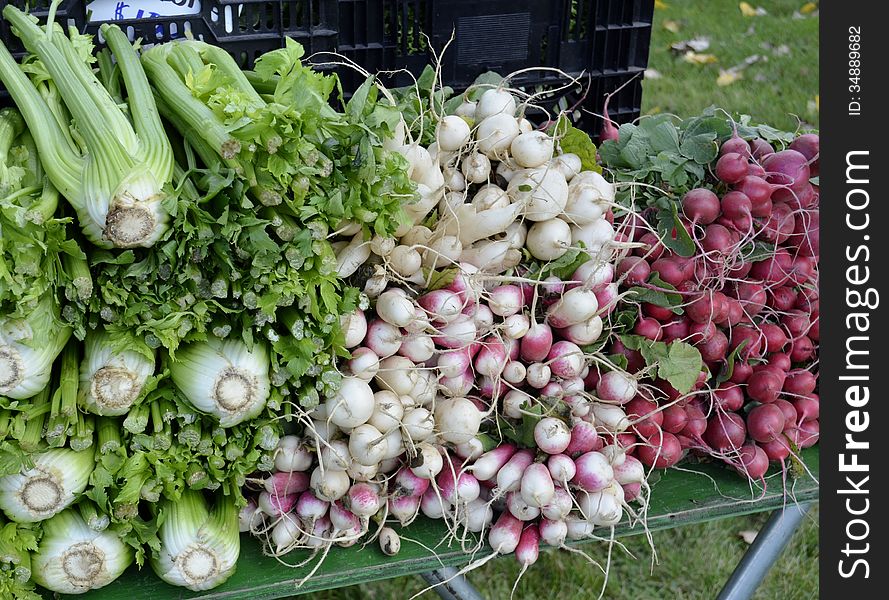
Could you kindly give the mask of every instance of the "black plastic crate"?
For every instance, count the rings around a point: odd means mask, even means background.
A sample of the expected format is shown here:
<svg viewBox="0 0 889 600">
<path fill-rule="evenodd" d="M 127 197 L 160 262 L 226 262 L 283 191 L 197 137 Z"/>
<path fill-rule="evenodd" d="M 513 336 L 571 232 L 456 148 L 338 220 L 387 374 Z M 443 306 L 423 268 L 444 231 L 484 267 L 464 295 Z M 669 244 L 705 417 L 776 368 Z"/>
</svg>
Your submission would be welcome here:
<svg viewBox="0 0 889 600">
<path fill-rule="evenodd" d="M 252 67 L 256 58 L 266 52 L 282 47 L 287 36 L 300 42 L 308 53 L 335 50 L 337 42 L 337 0 L 201 0 L 197 13 L 174 16 L 148 16 L 141 18 L 113 19 L 133 40 L 141 38 L 144 44 L 161 43 L 189 35 L 225 48 L 245 68 Z M 97 40 L 100 44 L 99 28 L 103 21 L 90 19 L 87 10 L 90 0 L 64 0 L 57 12 L 57 22 L 73 24 L 80 31 L 97 35 Z M 50 0 L 12 0 L 8 3 L 22 8 L 29 7 L 32 14 L 42 19 L 47 15 Z M 0 37 L 15 56 L 20 56 L 23 48 L 4 20 L 0 19 Z M 180 7 L 184 6 L 183 13 L 198 5 L 192 0 L 166 0 Z"/>
<path fill-rule="evenodd" d="M 599 132 L 600 120 L 592 114 L 601 113 L 604 95 L 634 77 L 633 81 L 610 101 L 610 117 L 622 123 L 639 117 L 641 102 L 641 74 L 647 66 L 654 5 L 654 0 L 203 0 L 197 15 L 116 20 L 132 39 L 141 38 L 146 45 L 189 35 L 222 46 L 246 69 L 263 53 L 281 47 L 288 36 L 300 42 L 317 65 L 338 60 L 327 53 L 335 50 L 370 72 L 388 72 L 384 79 L 389 86 L 408 85 L 434 58 L 451 41 L 442 58 L 443 82 L 459 91 L 472 83 L 479 74 L 492 70 L 504 75 L 532 67 L 550 67 L 574 76 L 585 75 L 580 85 L 549 100 L 549 106 L 564 97 L 561 107 L 577 106 L 580 124 L 589 132 Z M 81 32 L 98 33 L 100 22 L 90 22 L 86 13 L 87 0 L 65 0 L 57 13 L 57 20 L 74 24 Z M 569 80 L 553 71 L 532 70 L 512 79 L 513 85 L 530 90 L 550 89 Z M 339 65 L 337 71 L 347 92 L 355 89 L 364 79 L 357 71 Z M 29 5 L 34 15 L 45 16 L 50 0 L 11 0 L 17 6 Z M 15 54 L 23 50 L 1 19 L 0 36 Z M 181 5 L 194 0 L 166 0 Z"/>
<path fill-rule="evenodd" d="M 625 122 L 638 118 L 641 107 L 641 74 L 647 67 L 654 6 L 652 0 L 340 0 L 338 51 L 370 71 L 396 71 L 386 79 L 391 86 L 409 85 L 422 69 L 433 61 L 433 49 L 438 53 L 450 42 L 447 52 L 442 57 L 442 77 L 445 83 L 459 90 L 469 86 L 482 72 L 493 71 L 506 75 L 531 67 L 550 67 L 575 77 L 585 74 L 580 84 L 549 99 L 545 104 L 555 110 L 559 98 L 561 108 L 577 106 L 578 124 L 590 132 L 598 132 L 602 121 L 593 114 L 601 114 L 605 95 L 632 79 L 609 103 L 609 116 L 616 121 Z M 553 71 L 534 70 L 514 77 L 512 83 L 529 91 L 557 87 L 571 81 Z M 340 69 L 345 89 L 352 89 L 364 79 L 356 73 Z"/>
</svg>

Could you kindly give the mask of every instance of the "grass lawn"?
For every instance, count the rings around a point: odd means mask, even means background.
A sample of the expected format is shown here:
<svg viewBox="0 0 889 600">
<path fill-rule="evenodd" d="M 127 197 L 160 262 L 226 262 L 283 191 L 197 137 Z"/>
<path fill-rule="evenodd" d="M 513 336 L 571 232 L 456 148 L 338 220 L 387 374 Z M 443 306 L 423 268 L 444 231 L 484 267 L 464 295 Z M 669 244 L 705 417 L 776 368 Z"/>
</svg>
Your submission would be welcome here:
<svg viewBox="0 0 889 600">
<path fill-rule="evenodd" d="M 656 9 L 649 65 L 659 75 L 656 79 L 648 78 L 644 81 L 643 113 L 669 112 L 683 117 L 695 114 L 712 104 L 730 111 L 748 113 L 758 121 L 791 131 L 795 130 L 799 119 L 817 128 L 819 120 L 815 98 L 818 93 L 818 17 L 794 18 L 793 14 L 805 4 L 805 0 L 750 0 L 754 7 L 760 6 L 768 12 L 765 16 L 743 17 L 736 0 L 664 0 L 666 7 Z M 707 38 L 710 46 L 697 54 L 710 55 L 713 62 L 699 65 L 690 63 L 669 49 L 671 44 L 696 39 Z M 740 71 L 741 78 L 724 87 L 717 84 L 721 69 L 727 70 L 755 57 L 759 59 Z"/>
<path fill-rule="evenodd" d="M 712 522 L 654 533 L 653 537 L 660 563 L 651 571 L 651 552 L 643 536 L 622 539 L 637 560 L 631 559 L 616 548 L 605 598 L 609 600 L 713 600 L 743 555 L 747 544 L 738 536 L 741 531 L 759 529 L 768 516 L 761 514 Z M 525 575 L 517 587 L 514 600 L 595 600 L 603 583 L 601 575 L 581 558 L 563 551 L 543 552 L 539 560 Z M 818 596 L 818 546 L 817 511 L 811 511 L 755 596 L 754 600 L 809 600 Z M 316 594 L 311 597 L 318 600 L 402 600 L 423 589 L 426 583 L 417 575 Z M 469 577 L 482 596 L 490 600 L 507 599 L 520 567 L 512 556 L 496 560 L 473 572 Z M 597 559 L 603 559 L 604 545 L 589 544 L 583 548 Z M 428 592 L 423 598 L 437 598 L 435 592 Z"/>
<path fill-rule="evenodd" d="M 644 113 L 670 112 L 683 117 L 696 114 L 711 104 L 753 116 L 755 120 L 794 131 L 800 119 L 810 126 L 818 127 L 816 96 L 818 92 L 818 17 L 793 18 L 793 13 L 803 7 L 804 0 L 750 1 L 754 8 L 761 5 L 768 15 L 744 18 L 735 0 L 665 0 L 666 7 L 657 9 L 649 65 L 660 77 L 644 81 Z M 653 538 L 661 562 L 651 570 L 651 552 L 642 536 L 623 540 L 637 560 L 615 553 L 606 596 L 609 600 L 706 600 L 714 598 L 741 558 L 746 547 L 738 532 L 759 529 L 768 515 L 753 515 L 655 533 Z M 812 512 L 755 596 L 756 600 L 807 600 L 818 596 L 818 547 L 817 512 Z M 582 558 L 563 552 L 547 552 L 521 581 L 515 599 L 594 600 L 601 586 L 601 578 Z M 425 587 L 420 577 L 406 577 L 314 595 L 321 600 L 404 599 Z M 470 578 L 486 599 L 507 599 L 520 567 L 512 556 L 495 561 L 473 572 Z M 699 53 L 713 55 L 716 62 L 693 65 L 670 51 L 670 44 L 699 37 L 709 37 L 709 48 Z M 716 85 L 721 69 L 730 69 L 756 54 L 762 57 L 741 71 L 741 78 L 726 86 Z M 592 544 L 585 548 L 598 559 L 604 557 L 604 546 Z M 432 591 L 424 597 L 437 597 Z"/>
</svg>

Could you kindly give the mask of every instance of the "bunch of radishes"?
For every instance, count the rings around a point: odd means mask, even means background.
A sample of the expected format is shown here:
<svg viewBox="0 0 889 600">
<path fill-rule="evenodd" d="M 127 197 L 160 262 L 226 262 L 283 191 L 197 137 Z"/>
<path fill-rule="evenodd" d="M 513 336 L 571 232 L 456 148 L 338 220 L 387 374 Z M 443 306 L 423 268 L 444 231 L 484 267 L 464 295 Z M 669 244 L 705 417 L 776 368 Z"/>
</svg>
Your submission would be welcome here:
<svg viewBox="0 0 889 600">
<path fill-rule="evenodd" d="M 679 462 L 687 450 L 720 458 L 753 480 L 762 480 L 771 461 L 781 463 L 818 441 L 817 347 L 819 334 L 818 270 L 819 235 L 818 186 L 810 180 L 818 174 L 819 136 L 808 134 L 796 138 L 786 149 L 777 152 L 765 139 L 747 141 L 735 135 L 721 144 L 719 159 L 712 166 L 712 180 L 681 197 L 682 223 L 695 243 L 695 255 L 686 258 L 668 249 L 646 223 L 652 211 L 623 219 L 619 236 L 640 243 L 633 254 L 622 259 L 616 269 L 626 287 L 639 286 L 680 296 L 682 300 L 672 307 L 641 303 L 632 333 L 652 341 L 683 340 L 697 347 L 709 372 L 703 372 L 694 391 L 684 396 L 663 379 L 646 380 L 643 392 L 625 407 L 634 421 L 633 436 L 622 440 L 631 446 L 638 437 L 646 443 L 633 446 L 643 464 L 665 467 Z M 645 367 L 642 355 L 616 339 L 610 351 L 625 355 L 632 373 Z M 654 272 L 670 289 L 651 283 Z"/>
<path fill-rule="evenodd" d="M 539 541 L 555 546 L 593 535 L 593 527 L 614 525 L 623 518 L 633 500 L 646 504 L 644 468 L 615 442 L 632 423 L 620 406 L 637 395 L 637 381 L 598 353 L 583 350 L 609 334 L 603 320 L 618 303 L 613 260 L 622 246 L 609 220 L 615 190 L 598 172 L 584 171 L 577 155 L 556 153 L 558 141 L 516 115 L 517 101 L 506 89 L 492 89 L 436 124 L 436 143 L 429 148 L 399 141 L 392 146 L 408 159 L 420 199 L 407 207 L 410 220 L 394 238 L 356 236 L 338 250 L 340 276 L 355 275 L 372 306 L 342 320 L 345 345 L 351 352 L 339 390 L 303 417 L 304 437 L 287 436 L 281 441 L 273 474 L 253 482 L 259 494 L 243 513 L 242 527 L 265 538 L 267 551 L 277 556 L 298 548 L 321 549 L 354 543 L 377 523 L 381 547 L 394 554 L 401 542 L 389 523 L 407 527 L 419 514 L 446 522 L 450 537 L 470 552 L 486 540 L 497 554 L 514 552 L 525 566 L 536 560 Z M 606 373 L 592 380 L 590 364 Z"/>
</svg>

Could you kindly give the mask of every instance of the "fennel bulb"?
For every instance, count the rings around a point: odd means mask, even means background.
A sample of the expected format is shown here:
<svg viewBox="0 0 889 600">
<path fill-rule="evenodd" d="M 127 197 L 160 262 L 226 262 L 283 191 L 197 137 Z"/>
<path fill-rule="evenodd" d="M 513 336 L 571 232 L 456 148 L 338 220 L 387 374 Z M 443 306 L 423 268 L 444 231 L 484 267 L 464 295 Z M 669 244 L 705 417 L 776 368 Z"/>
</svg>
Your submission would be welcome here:
<svg viewBox="0 0 889 600">
<path fill-rule="evenodd" d="M 39 543 L 37 552 L 32 556 L 32 577 L 35 582 L 51 591 L 67 594 L 78 594 L 103 587 L 118 578 L 134 560 L 134 551 L 111 529 L 99 531 L 89 528 L 76 509 L 68 509 L 42 523 L 43 536 Z"/>
<path fill-rule="evenodd" d="M 85 340 L 85 354 L 80 366 L 80 374 L 79 399 L 80 405 L 90 412 L 98 415 L 115 416 L 126 414 L 141 394 L 144 385 L 155 369 L 155 360 L 152 352 L 148 348 L 140 349 L 136 340 L 129 340 L 122 342 L 114 342 L 109 334 L 97 331 L 90 331 Z"/>
<path fill-rule="evenodd" d="M 193 342 L 179 349 L 170 365 L 172 380 L 194 408 L 217 418 L 222 427 L 230 427 L 257 416 L 264 408 L 270 394 L 269 357 L 267 347 L 258 341 L 251 350 L 241 340 L 221 339 L 211 335 L 206 341 Z"/>
<path fill-rule="evenodd" d="M 54 516 L 75 502 L 86 488 L 91 474 L 95 467 L 95 454 L 93 449 L 77 451 L 66 448 L 52 448 L 38 454 L 31 455 L 32 467 L 24 467 L 20 472 L 0 477 L 0 507 L 10 520 L 24 523 L 42 521 Z"/>
<path fill-rule="evenodd" d="M 223 583 L 234 573 L 240 549 L 240 540 L 238 522 L 239 512 L 232 496 L 222 496 L 215 507 L 210 511 L 201 492 L 185 489 L 178 500 L 166 500 L 160 509 L 164 515 L 158 534 L 161 541 L 160 551 L 153 553 L 150 560 L 151 565 L 156 574 L 167 583 L 197 591 L 211 589 Z"/>
</svg>

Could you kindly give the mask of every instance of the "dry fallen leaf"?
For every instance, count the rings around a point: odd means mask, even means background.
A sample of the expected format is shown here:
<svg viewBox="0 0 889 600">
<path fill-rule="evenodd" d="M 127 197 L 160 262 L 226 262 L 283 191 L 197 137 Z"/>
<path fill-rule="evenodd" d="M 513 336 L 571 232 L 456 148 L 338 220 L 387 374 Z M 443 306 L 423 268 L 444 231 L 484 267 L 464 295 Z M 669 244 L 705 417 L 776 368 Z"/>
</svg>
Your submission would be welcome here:
<svg viewBox="0 0 889 600">
<path fill-rule="evenodd" d="M 662 1 L 664 0 L 655 0 L 655 6 L 654 4 L 655 9 L 666 9 L 670 6 L 665 2 Z"/>
<path fill-rule="evenodd" d="M 671 51 L 678 54 L 682 54 L 689 51 L 698 52 L 702 52 L 708 49 L 710 45 L 709 39 L 704 37 L 689 39 L 672 43 L 670 46 Z"/>
<path fill-rule="evenodd" d="M 739 71 L 732 69 L 720 69 L 720 72 L 716 82 L 718 86 L 722 87 L 730 85 L 741 79 L 742 75 Z"/>
<path fill-rule="evenodd" d="M 668 31 L 675 34 L 679 32 L 681 28 L 681 23 L 677 21 L 673 20 L 665 20 L 663 23 L 663 28 Z"/>
<path fill-rule="evenodd" d="M 644 79 L 656 80 L 661 78 L 662 74 L 658 71 L 651 68 L 647 68 L 644 73 Z"/>
<path fill-rule="evenodd" d="M 718 61 L 717 57 L 712 54 L 703 54 L 692 51 L 688 51 L 683 56 L 683 60 L 691 64 L 701 65 L 714 63 Z"/>
<path fill-rule="evenodd" d="M 740 2 L 739 8 L 743 16 L 746 17 L 765 16 L 768 12 L 760 6 L 755 8 L 746 2 Z"/>
<path fill-rule="evenodd" d="M 807 108 L 810 113 L 816 113 L 820 112 L 820 96 L 816 95 L 813 100 L 809 100 L 807 104 Z"/>
<path fill-rule="evenodd" d="M 814 2 L 808 2 L 802 6 L 799 10 L 800 14 L 807 15 L 815 11 L 819 6 Z"/>
<path fill-rule="evenodd" d="M 753 530 L 743 530 L 738 533 L 739 537 L 748 545 L 752 544 L 757 536 L 758 532 Z"/>
</svg>

